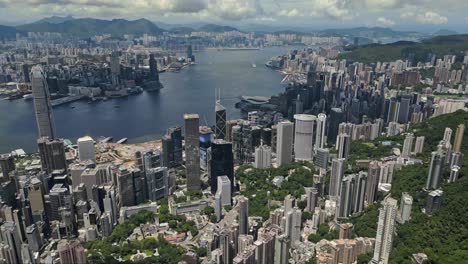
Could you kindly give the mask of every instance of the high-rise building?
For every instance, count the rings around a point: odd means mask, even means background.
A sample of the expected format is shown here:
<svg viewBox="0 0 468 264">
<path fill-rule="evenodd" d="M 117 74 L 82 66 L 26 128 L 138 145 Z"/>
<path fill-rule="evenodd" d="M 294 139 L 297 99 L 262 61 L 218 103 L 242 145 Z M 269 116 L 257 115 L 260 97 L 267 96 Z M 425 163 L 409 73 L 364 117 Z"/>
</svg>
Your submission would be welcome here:
<svg viewBox="0 0 468 264">
<path fill-rule="evenodd" d="M 32 68 L 31 72 L 32 88 L 32 92 L 34 100 L 34 105 L 38 130 L 39 138 L 46 137 L 53 139 L 55 138 L 55 129 L 52 111 L 52 107 L 50 99 L 50 93 L 47 85 L 46 78 L 45 74 L 41 66 L 37 65 Z"/>
<path fill-rule="evenodd" d="M 87 260 L 85 250 L 83 246 L 81 245 L 79 241 L 75 240 L 70 241 L 64 240 L 60 240 L 57 246 L 57 251 L 59 255 L 61 262 L 61 263 L 74 264 L 78 264 L 87 263 Z"/>
<path fill-rule="evenodd" d="M 294 149 L 295 159 L 303 161 L 311 161 L 313 158 L 313 150 L 314 134 L 314 130 L 317 117 L 312 115 L 299 114 L 294 115 L 295 123 Z"/>
<path fill-rule="evenodd" d="M 411 219 L 411 214 L 413 199 L 411 195 L 407 193 L 403 193 L 401 198 L 400 207 L 400 218 L 402 225 Z"/>
<path fill-rule="evenodd" d="M 432 156 L 430 164 L 429 171 L 426 183 L 426 189 L 429 190 L 434 190 L 439 188 L 442 175 L 443 171 L 443 167 L 445 163 L 445 157 L 444 153 L 441 150 L 432 152 Z"/>
<path fill-rule="evenodd" d="M 411 154 L 412 147 L 414 138 L 414 134 L 412 133 L 408 133 L 405 138 L 401 155 L 404 158 L 408 158 Z"/>
<path fill-rule="evenodd" d="M 201 186 L 200 185 L 200 175 L 199 138 L 199 114 L 184 114 L 185 126 L 185 148 L 187 184 L 187 190 L 199 190 Z"/>
<path fill-rule="evenodd" d="M 155 81 L 159 81 L 159 74 L 157 66 L 157 62 L 155 58 L 154 54 L 150 54 L 149 60 L 150 72 L 150 79 Z"/>
<path fill-rule="evenodd" d="M 317 207 L 319 198 L 319 193 L 317 189 L 318 188 L 312 188 L 306 187 L 305 190 L 307 200 L 307 204 L 305 210 L 305 211 L 312 212 L 312 213 L 315 212 L 315 207 Z"/>
<path fill-rule="evenodd" d="M 21 239 L 17 228 L 17 224 L 13 222 L 7 221 L 0 226 L 0 231 L 1 235 L 0 239 L 4 244 L 8 246 L 6 250 L 7 251 L 5 255 L 9 256 L 7 263 L 22 263 L 21 252 Z"/>
<path fill-rule="evenodd" d="M 277 156 L 276 161 L 277 165 L 279 166 L 290 163 L 292 161 L 293 139 L 293 133 L 294 127 L 293 123 L 288 121 L 284 121 L 277 124 L 277 143 L 276 152 Z"/>
<path fill-rule="evenodd" d="M 62 139 L 50 139 L 46 137 L 42 137 L 37 140 L 39 151 L 40 156 L 42 164 L 42 169 L 48 173 L 52 173 L 52 171 L 57 170 L 62 170 L 67 171 L 67 163 L 65 154 L 65 150 L 64 143 Z"/>
<path fill-rule="evenodd" d="M 424 136 L 418 136 L 420 137 L 416 137 L 415 145 L 414 149 L 414 153 L 417 154 L 422 153 L 423 151 L 424 144 L 425 138 Z"/>
<path fill-rule="evenodd" d="M 274 249 L 275 255 L 274 260 L 274 264 L 285 264 L 289 263 L 290 249 L 290 241 L 289 237 L 285 234 L 281 234 L 283 235 L 276 236 L 275 245 L 275 251 Z"/>
<path fill-rule="evenodd" d="M 295 243 L 300 241 L 301 234 L 302 212 L 299 208 L 295 207 L 285 215 L 286 221 L 285 233 L 288 237 L 290 240 L 292 247 Z"/>
<path fill-rule="evenodd" d="M 344 113 L 341 108 L 332 108 L 330 113 L 328 130 L 327 137 L 328 142 L 333 144 L 337 142 L 336 141 L 338 134 L 338 130 L 339 124 L 345 121 L 345 117 Z"/>
<path fill-rule="evenodd" d="M 451 142 L 451 138 L 453 130 L 451 128 L 447 127 L 446 126 L 444 133 L 443 141 L 444 140 L 446 142 Z"/>
<path fill-rule="evenodd" d="M 165 167 L 159 167 L 157 168 L 151 168 L 146 170 L 145 173 L 147 192 L 148 199 L 152 201 L 156 201 L 166 197 L 169 195 L 169 178 L 168 169 Z"/>
<path fill-rule="evenodd" d="M 181 166 L 183 162 L 183 158 L 182 135 L 182 127 L 174 127 L 168 129 L 167 133 L 162 139 L 162 166 L 170 168 Z"/>
<path fill-rule="evenodd" d="M 456 165 L 453 165 L 451 168 L 450 172 L 449 181 L 450 182 L 454 182 L 458 180 L 459 175 L 460 171 L 460 167 Z"/>
<path fill-rule="evenodd" d="M 319 148 L 324 148 L 326 143 L 326 124 L 327 116 L 324 114 L 322 113 L 317 116 L 316 136 L 315 137 L 315 144 L 314 144 L 316 149 Z"/>
<path fill-rule="evenodd" d="M 118 51 L 113 51 L 110 58 L 110 70 L 111 74 L 110 79 L 111 77 L 111 83 L 114 88 L 117 88 L 120 84 L 120 56 Z"/>
<path fill-rule="evenodd" d="M 345 160 L 343 159 L 333 159 L 332 162 L 331 173 L 329 189 L 329 196 L 331 197 L 335 197 L 339 196 L 340 192 L 340 187 L 341 183 L 344 173 L 344 164 Z"/>
<path fill-rule="evenodd" d="M 376 263 L 388 264 L 390 254 L 392 247 L 394 230 L 397 211 L 397 201 L 389 196 L 382 202 L 383 207 L 379 209 L 379 215 L 377 231 L 375 245 L 374 253 L 372 261 Z"/>
<path fill-rule="evenodd" d="M 226 130 L 227 132 L 226 123 L 226 110 L 224 106 L 222 106 L 220 100 L 217 100 L 215 106 L 215 135 L 216 139 L 226 139 Z"/>
<path fill-rule="evenodd" d="M 43 245 L 43 242 L 41 238 L 40 232 L 35 223 L 26 228 L 26 234 L 29 246 L 33 252 L 39 252 Z"/>
<path fill-rule="evenodd" d="M 217 187 L 218 177 L 223 176 L 227 176 L 231 183 L 231 189 L 234 190 L 234 159 L 232 149 L 232 143 L 219 139 L 217 139 L 212 142 L 211 146 L 208 151 L 208 176 L 212 194 L 216 193 Z"/>
<path fill-rule="evenodd" d="M 271 166 L 271 149 L 269 146 L 265 145 L 261 145 L 255 149 L 255 158 L 254 167 L 259 169 L 263 169 L 270 168 Z"/>
<path fill-rule="evenodd" d="M 330 154 L 329 153 L 329 149 L 327 148 L 317 148 L 316 150 L 315 161 L 314 163 L 316 167 L 325 171 L 327 170 L 328 166 L 328 162 Z"/>
<path fill-rule="evenodd" d="M 249 203 L 249 199 L 243 196 L 242 196 L 238 198 L 239 214 L 239 234 L 244 234 L 244 235 L 248 234 L 249 228 L 248 217 Z"/>
<path fill-rule="evenodd" d="M 91 137 L 87 136 L 80 138 L 77 141 L 79 156 L 80 161 L 90 160 L 95 161 L 94 141 Z"/>
<path fill-rule="evenodd" d="M 353 211 L 353 205 L 354 191 L 356 182 L 355 175 L 349 175 L 345 177 L 344 177 L 341 183 L 340 189 L 341 187 L 341 189 L 339 197 L 339 200 L 336 212 L 336 217 L 339 218 L 346 218 L 350 216 Z"/>
<path fill-rule="evenodd" d="M 426 205 L 425 209 L 425 213 L 429 215 L 431 215 L 440 209 L 442 201 L 443 191 L 439 189 L 438 190 L 434 190 L 429 193 L 428 196 Z"/>
<path fill-rule="evenodd" d="M 339 232 L 339 239 L 352 239 L 353 229 L 353 224 L 351 223 L 342 223 L 344 224 L 339 224 L 340 231 Z"/>
<path fill-rule="evenodd" d="M 453 151 L 456 152 L 461 152 L 461 148 L 463 140 L 464 133 L 465 127 L 465 125 L 464 124 L 460 124 L 457 128 L 455 137 Z"/>
<path fill-rule="evenodd" d="M 351 141 L 351 139 L 349 135 L 344 133 L 338 135 L 336 147 L 338 151 L 338 158 L 342 158 L 347 160 L 349 156 Z"/>
<path fill-rule="evenodd" d="M 1 154 L 0 157 L 0 172 L 2 172 L 3 178 L 2 182 L 7 181 L 9 178 L 9 174 L 10 172 L 15 170 L 16 166 L 15 164 L 15 160 L 13 156 L 9 154 Z"/>
<path fill-rule="evenodd" d="M 199 132 L 200 146 L 200 168 L 205 171 L 206 171 L 208 166 L 208 150 L 211 146 L 214 137 L 213 136 L 213 132 L 211 128 L 206 126 L 200 126 Z"/>
<path fill-rule="evenodd" d="M 226 176 L 220 176 L 218 177 L 217 178 L 217 189 L 216 194 L 220 196 L 221 202 L 221 206 L 231 205 L 231 183 L 230 179 Z"/>
<path fill-rule="evenodd" d="M 367 178 L 366 189 L 365 199 L 368 205 L 372 204 L 376 201 L 377 197 L 378 186 L 380 178 L 380 166 L 378 162 L 376 161 L 371 161 L 369 165 Z"/>
</svg>

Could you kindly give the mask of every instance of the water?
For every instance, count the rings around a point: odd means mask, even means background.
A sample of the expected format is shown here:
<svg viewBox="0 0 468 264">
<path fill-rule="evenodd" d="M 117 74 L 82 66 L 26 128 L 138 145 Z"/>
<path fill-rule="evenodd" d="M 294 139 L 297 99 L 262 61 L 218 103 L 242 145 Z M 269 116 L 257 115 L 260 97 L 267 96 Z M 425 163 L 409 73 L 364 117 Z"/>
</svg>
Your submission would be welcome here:
<svg viewBox="0 0 468 264">
<path fill-rule="evenodd" d="M 212 125 L 214 121 L 215 88 L 221 89 L 222 104 L 226 107 L 228 119 L 240 118 L 240 111 L 234 107 L 240 95 L 252 95 L 266 96 L 275 95 L 285 89 L 280 83 L 282 76 L 278 73 L 264 66 L 271 57 L 285 53 L 289 48 L 267 48 L 262 50 L 244 51 L 207 51 L 196 53 L 197 65 L 186 68 L 178 73 L 161 73 L 160 78 L 165 87 L 158 93 L 146 93 L 122 99 L 116 99 L 89 104 L 85 101 L 76 102 L 54 108 L 54 116 L 58 137 L 67 138 L 73 141 L 85 135 L 89 135 L 95 138 L 99 136 L 113 136 L 115 141 L 128 136 L 130 142 L 140 142 L 160 138 L 170 126 L 183 125 L 183 113 L 199 113 L 201 125 Z M 17 100 L 11 102 L 1 100 L 0 105 L 0 153 L 8 152 L 22 147 L 26 152 L 32 152 L 37 150 L 36 140 L 37 136 L 37 131 L 32 101 Z M 257 64 L 256 68 L 252 67 L 252 63 Z"/>
</svg>

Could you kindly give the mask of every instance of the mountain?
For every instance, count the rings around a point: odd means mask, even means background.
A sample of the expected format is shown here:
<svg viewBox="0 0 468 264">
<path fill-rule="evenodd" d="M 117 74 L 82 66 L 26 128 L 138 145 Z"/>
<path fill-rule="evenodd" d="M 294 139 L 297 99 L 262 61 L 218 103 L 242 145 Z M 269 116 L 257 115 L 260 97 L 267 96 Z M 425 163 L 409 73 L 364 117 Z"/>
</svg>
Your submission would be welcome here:
<svg viewBox="0 0 468 264">
<path fill-rule="evenodd" d="M 145 19 L 140 19 L 131 21 L 123 19 L 104 20 L 88 18 L 81 19 L 75 19 L 66 21 L 61 23 L 39 22 L 23 25 L 16 27 L 17 30 L 23 32 L 56 32 L 73 36 L 86 37 L 103 34 L 111 34 L 114 36 L 122 36 L 125 34 L 130 34 L 141 35 L 146 33 L 148 34 L 157 35 L 162 33 L 164 30 L 158 27 L 150 21 Z"/>
<path fill-rule="evenodd" d="M 33 23 L 44 23 L 59 24 L 68 21 L 74 20 L 75 18 L 71 16 L 67 16 L 63 17 L 59 16 L 50 16 L 52 17 L 47 17 L 39 20 Z"/>
<path fill-rule="evenodd" d="M 321 35 L 326 36 L 333 36 L 348 37 L 352 38 L 357 37 L 374 39 L 391 38 L 420 38 L 424 37 L 424 34 L 413 32 L 396 31 L 389 28 L 377 27 L 355 27 L 357 28 L 334 29 L 328 29 L 317 32 Z"/>
<path fill-rule="evenodd" d="M 0 39 L 15 39 L 16 37 L 17 30 L 13 27 L 0 25 Z"/>
<path fill-rule="evenodd" d="M 452 30 L 442 29 L 432 34 L 434 36 L 441 36 L 456 35 L 460 33 L 457 32 Z"/>
<path fill-rule="evenodd" d="M 179 34 L 189 34 L 196 31 L 196 30 L 190 27 L 175 27 L 170 30 L 172 33 Z"/>
<path fill-rule="evenodd" d="M 421 42 L 401 41 L 389 44 L 382 45 L 380 44 L 372 44 L 355 48 L 354 48 L 349 52 L 341 54 L 339 58 L 368 63 L 380 61 L 392 61 L 409 57 L 409 55 L 414 55 L 414 59 L 418 61 L 425 61 L 429 53 L 435 54 L 439 56 L 450 54 L 456 55 L 464 53 L 468 48 L 468 34 L 464 35 L 437 36 L 433 38 L 422 40 Z"/>
<path fill-rule="evenodd" d="M 199 32 L 217 32 L 219 33 L 224 32 L 237 31 L 241 31 L 236 28 L 228 26 L 224 26 L 213 24 L 207 24 L 199 28 L 198 29 Z"/>
</svg>

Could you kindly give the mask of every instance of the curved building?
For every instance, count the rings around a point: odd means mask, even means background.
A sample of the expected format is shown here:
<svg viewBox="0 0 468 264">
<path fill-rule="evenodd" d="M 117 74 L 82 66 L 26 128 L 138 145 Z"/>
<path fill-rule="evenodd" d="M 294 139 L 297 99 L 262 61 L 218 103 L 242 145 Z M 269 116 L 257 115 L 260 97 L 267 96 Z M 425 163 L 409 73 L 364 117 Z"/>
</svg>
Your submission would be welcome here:
<svg viewBox="0 0 468 264">
<path fill-rule="evenodd" d="M 314 131 L 315 125 L 317 118 L 313 115 L 300 114 L 296 114 L 298 115 L 294 115 L 295 123 L 294 151 L 296 160 L 300 160 L 311 161 L 313 158 L 313 153 Z"/>
</svg>

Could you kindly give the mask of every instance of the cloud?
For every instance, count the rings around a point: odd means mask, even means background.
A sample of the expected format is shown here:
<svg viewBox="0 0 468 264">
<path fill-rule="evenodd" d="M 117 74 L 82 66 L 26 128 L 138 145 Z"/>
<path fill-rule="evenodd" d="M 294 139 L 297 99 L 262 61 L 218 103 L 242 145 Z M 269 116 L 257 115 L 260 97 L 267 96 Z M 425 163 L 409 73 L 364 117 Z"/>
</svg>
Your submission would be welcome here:
<svg viewBox="0 0 468 264">
<path fill-rule="evenodd" d="M 351 1 L 349 0 L 313 0 L 311 16 L 319 17 L 324 16 L 331 18 L 335 20 L 348 20 L 353 17 L 352 13 L 350 9 Z"/>
<path fill-rule="evenodd" d="M 230 20 L 239 20 L 249 18 L 254 18 L 257 16 L 263 15 L 264 13 L 263 7 L 261 5 L 259 0 L 211 0 L 207 8 L 207 11 L 214 16 L 225 19 Z"/>
<path fill-rule="evenodd" d="M 395 25 L 395 21 L 394 21 L 390 19 L 384 18 L 386 17 L 379 17 L 376 22 L 377 22 L 377 24 L 382 26 L 385 27 L 390 27 Z"/>
<path fill-rule="evenodd" d="M 303 16 L 303 14 L 295 8 L 294 9 L 288 10 L 282 10 L 276 14 L 279 16 L 292 17 Z"/>
<path fill-rule="evenodd" d="M 404 13 L 400 16 L 402 19 L 406 19 L 414 21 L 421 24 L 430 24 L 437 25 L 444 24 L 448 23 L 448 18 L 435 12 L 431 11 L 428 11 L 424 13 L 420 13 L 408 12 Z"/>
</svg>

